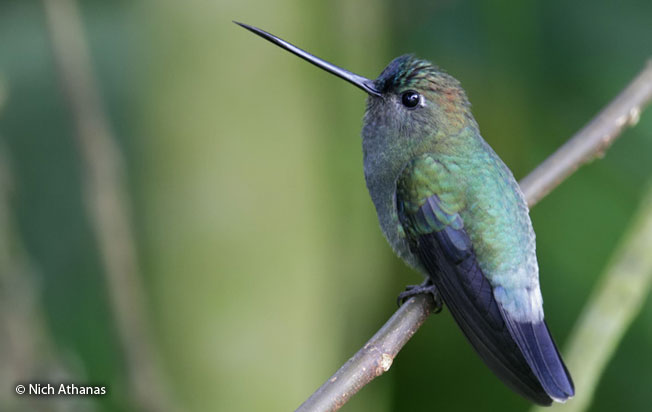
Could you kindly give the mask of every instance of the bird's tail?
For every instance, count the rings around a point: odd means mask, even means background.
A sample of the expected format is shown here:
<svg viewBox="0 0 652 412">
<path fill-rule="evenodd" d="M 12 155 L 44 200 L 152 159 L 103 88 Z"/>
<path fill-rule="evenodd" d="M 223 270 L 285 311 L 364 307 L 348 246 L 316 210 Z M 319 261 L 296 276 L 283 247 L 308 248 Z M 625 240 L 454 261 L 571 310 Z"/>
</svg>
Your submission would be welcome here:
<svg viewBox="0 0 652 412">
<path fill-rule="evenodd" d="M 545 321 L 535 322 L 518 322 L 508 318 L 507 324 L 512 336 L 521 350 L 533 372 L 548 395 L 557 402 L 564 402 L 574 396 L 574 384 L 550 333 Z"/>
</svg>

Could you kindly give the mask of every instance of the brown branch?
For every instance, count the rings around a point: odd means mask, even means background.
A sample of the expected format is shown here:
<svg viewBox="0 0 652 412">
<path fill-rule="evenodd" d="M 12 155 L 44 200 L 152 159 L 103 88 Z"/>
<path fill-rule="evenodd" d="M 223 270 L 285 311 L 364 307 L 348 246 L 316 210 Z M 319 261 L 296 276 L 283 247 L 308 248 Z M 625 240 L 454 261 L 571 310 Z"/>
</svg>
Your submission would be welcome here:
<svg viewBox="0 0 652 412">
<path fill-rule="evenodd" d="M 87 210 L 94 229 L 105 272 L 111 307 L 125 356 L 129 382 L 138 410 L 158 411 L 171 410 L 170 397 L 157 361 L 156 348 L 152 342 L 146 310 L 145 297 L 137 260 L 136 246 L 131 232 L 129 203 L 124 181 L 124 169 L 119 149 L 111 132 L 102 102 L 97 81 L 94 75 L 78 8 L 75 0 L 44 0 L 46 20 L 52 45 L 53 53 L 62 88 L 67 98 L 76 129 L 77 144 L 83 161 L 84 191 Z"/>
<path fill-rule="evenodd" d="M 524 178 L 519 182 L 529 206 L 533 206 L 581 166 L 594 159 L 602 156 L 613 142 L 628 126 L 633 126 L 638 122 L 641 111 L 652 100 L 652 60 L 649 60 L 645 69 L 640 72 L 618 96 L 614 99 L 586 125 L 569 140 Z"/>
<path fill-rule="evenodd" d="M 417 295 L 403 304 L 372 338 L 327 381 L 296 410 L 301 411 L 334 411 L 339 409 L 356 393 L 365 385 L 388 370 L 397 354 L 433 311 L 435 306 L 431 295 Z"/>
<path fill-rule="evenodd" d="M 521 181 L 521 186 L 529 206 L 533 206 L 581 166 L 597 156 L 602 155 L 627 126 L 635 126 L 642 110 L 652 98 L 652 61 L 647 65 L 625 89 L 592 120 L 566 143 Z M 433 311 L 435 305 L 429 295 L 419 295 L 412 298 L 399 308 L 385 325 L 347 362 L 296 410 L 301 412 L 336 411 L 363 387 L 372 380 L 388 370 L 397 354 Z"/>
</svg>

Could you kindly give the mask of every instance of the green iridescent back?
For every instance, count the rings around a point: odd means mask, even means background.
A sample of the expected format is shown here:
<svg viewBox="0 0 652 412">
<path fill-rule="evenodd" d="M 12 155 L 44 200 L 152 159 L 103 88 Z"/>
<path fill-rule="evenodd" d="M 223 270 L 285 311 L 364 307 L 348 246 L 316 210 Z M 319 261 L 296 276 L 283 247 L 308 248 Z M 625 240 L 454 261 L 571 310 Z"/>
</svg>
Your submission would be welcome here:
<svg viewBox="0 0 652 412">
<path fill-rule="evenodd" d="M 383 99 L 369 98 L 363 131 L 363 150 L 367 185 L 378 214 L 383 232 L 397 254 L 414 267 L 424 272 L 419 261 L 409 250 L 409 232 L 433 230 L 437 227 L 404 228 L 397 214 L 396 196 L 400 194 L 408 209 L 416 209 L 431 195 L 438 195 L 447 213 L 459 215 L 470 238 L 480 266 L 488 279 L 497 289 L 496 296 L 507 310 L 519 318 L 542 318 L 534 235 L 527 208 L 517 183 L 508 168 L 481 137 L 465 94 L 458 81 L 429 63 L 409 56 L 402 56 L 390 64 L 376 81 L 376 86 L 385 93 Z M 416 90 L 424 97 L 419 110 L 406 110 L 401 104 L 400 97 L 406 90 Z"/>
</svg>

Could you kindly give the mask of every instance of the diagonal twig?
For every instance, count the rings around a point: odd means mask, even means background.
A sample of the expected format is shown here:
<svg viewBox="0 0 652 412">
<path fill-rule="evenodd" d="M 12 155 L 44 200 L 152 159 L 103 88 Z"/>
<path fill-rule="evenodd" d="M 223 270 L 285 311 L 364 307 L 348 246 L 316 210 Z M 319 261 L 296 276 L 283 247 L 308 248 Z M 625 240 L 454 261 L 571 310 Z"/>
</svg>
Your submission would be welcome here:
<svg viewBox="0 0 652 412">
<path fill-rule="evenodd" d="M 651 181 L 637 213 L 609 263 L 606 270 L 598 281 L 575 326 L 568 340 L 565 352 L 566 364 L 575 376 L 576 395 L 572 402 L 562 405 L 554 405 L 553 410 L 558 409 L 567 412 L 580 412 L 586 410 L 590 405 L 598 382 L 608 362 L 635 316 L 640 310 L 648 294 L 652 281 L 652 255 L 649 250 L 652 243 L 652 181 Z M 533 412 L 543 412 L 542 408 L 534 407 Z"/>
<path fill-rule="evenodd" d="M 601 112 L 567 142 L 520 182 L 527 202 L 530 207 L 534 205 L 582 165 L 605 152 L 612 142 L 628 127 L 636 124 L 641 112 L 652 98 L 652 60 L 646 66 L 615 99 L 610 102 Z M 363 387 L 372 380 L 388 370 L 397 354 L 433 311 L 434 303 L 430 295 L 419 295 L 412 298 L 399 308 L 385 325 L 348 361 L 298 408 L 299 412 L 318 411 L 336 411 Z"/>
<path fill-rule="evenodd" d="M 37 270 L 24 247 L 11 206 L 13 196 L 14 180 L 12 163 L 7 148 L 0 137 L 0 365 L 0 386 L 9 388 L 37 376 L 46 381 L 68 382 L 78 377 L 73 374 L 69 357 L 61 356 L 45 321 L 45 311 L 40 301 L 42 290 L 37 278 Z M 95 411 L 94 405 L 90 399 L 57 399 L 45 404 L 34 397 L 20 397 L 9 391 L 0 392 L 0 410 L 18 410 L 70 412 L 81 409 Z M 2 104 L 2 87 L 0 83 L 0 107 Z"/>
<path fill-rule="evenodd" d="M 649 60 L 643 70 L 629 83 L 627 87 L 588 123 L 569 140 L 524 178 L 519 182 L 529 206 L 535 204 L 579 168 L 597 157 L 601 157 L 615 140 L 628 127 L 636 125 L 642 111 L 652 98 L 652 60 Z"/>
<path fill-rule="evenodd" d="M 152 341 L 146 308 L 144 291 L 139 270 L 135 243 L 131 232 L 129 203 L 124 181 L 124 169 L 119 149 L 111 132 L 94 75 L 78 8 L 74 0 L 43 0 L 48 30 L 52 44 L 53 54 L 63 90 L 67 98 L 76 128 L 77 143 L 83 163 L 84 179 L 84 192 L 87 210 L 96 236 L 105 272 L 111 306 L 126 360 L 129 384 L 139 410 L 160 411 L 172 409 L 171 400 L 157 361 L 156 348 Z"/>
</svg>

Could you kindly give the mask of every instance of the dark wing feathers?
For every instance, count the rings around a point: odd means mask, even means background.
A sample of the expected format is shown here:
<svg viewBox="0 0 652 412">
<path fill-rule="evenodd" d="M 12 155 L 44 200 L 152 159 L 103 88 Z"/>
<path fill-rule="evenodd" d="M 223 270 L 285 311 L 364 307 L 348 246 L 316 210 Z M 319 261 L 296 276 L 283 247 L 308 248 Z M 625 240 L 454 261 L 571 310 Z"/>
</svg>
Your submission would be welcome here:
<svg viewBox="0 0 652 412">
<path fill-rule="evenodd" d="M 569 373 L 563 362 L 556 346 L 551 336 L 545 321 L 536 323 L 528 322 L 517 322 L 508 315 L 504 314 L 508 327 L 523 353 L 548 394 L 554 399 L 563 401 L 574 395 L 574 386 Z"/>
<path fill-rule="evenodd" d="M 443 252 L 443 248 L 438 246 L 445 235 L 442 231 L 420 236 L 417 242 L 416 251 L 442 296 L 452 315 L 475 350 L 494 373 L 508 386 L 518 393 L 536 403 L 543 405 L 550 405 L 552 401 L 543 389 L 532 372 L 506 327 L 497 304 L 493 298 L 491 286 L 482 273 L 472 252 L 458 264 L 451 263 Z M 457 274 L 463 273 L 464 277 Z"/>
<path fill-rule="evenodd" d="M 411 248 L 430 275 L 452 315 L 478 354 L 496 375 L 513 390 L 537 404 L 550 405 L 553 399 L 564 400 L 573 395 L 572 383 L 544 322 L 536 324 L 514 322 L 498 305 L 493 295 L 493 288 L 480 269 L 469 238 L 459 215 L 443 214 L 438 195 L 433 195 L 413 214 L 406 213 L 400 198 L 396 198 L 400 220 L 404 227 L 419 228 L 408 232 L 411 239 Z"/>
</svg>

